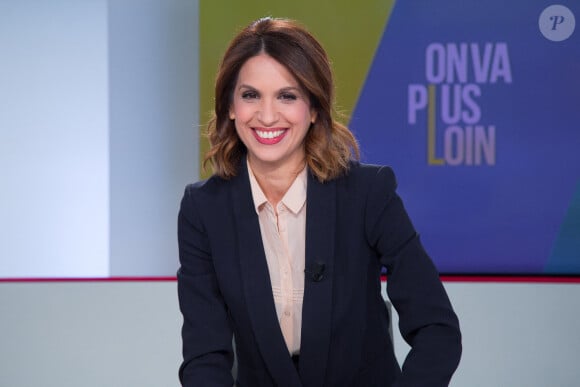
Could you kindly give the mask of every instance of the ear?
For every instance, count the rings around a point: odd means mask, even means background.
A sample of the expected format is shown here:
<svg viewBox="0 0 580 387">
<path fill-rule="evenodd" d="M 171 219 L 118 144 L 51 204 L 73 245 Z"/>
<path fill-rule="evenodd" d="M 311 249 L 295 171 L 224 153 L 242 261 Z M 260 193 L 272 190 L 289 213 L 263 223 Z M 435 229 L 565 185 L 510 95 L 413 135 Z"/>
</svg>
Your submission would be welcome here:
<svg viewBox="0 0 580 387">
<path fill-rule="evenodd" d="M 316 121 L 317 115 L 317 111 L 315 109 L 311 109 L 311 122 L 313 125 Z"/>
<path fill-rule="evenodd" d="M 229 112 L 229 116 L 230 120 L 235 120 L 235 115 L 233 109 L 232 105 L 231 107 L 230 105 Z"/>
</svg>

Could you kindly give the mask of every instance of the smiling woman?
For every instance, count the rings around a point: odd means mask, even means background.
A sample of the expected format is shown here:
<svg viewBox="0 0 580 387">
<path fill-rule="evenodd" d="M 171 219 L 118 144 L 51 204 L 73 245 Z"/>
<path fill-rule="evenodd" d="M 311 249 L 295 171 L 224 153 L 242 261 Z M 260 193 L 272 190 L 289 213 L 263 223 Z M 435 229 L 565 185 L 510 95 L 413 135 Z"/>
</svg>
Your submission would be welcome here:
<svg viewBox="0 0 580 387">
<path fill-rule="evenodd" d="M 446 385 L 457 366 L 461 352 L 461 338 L 458 321 L 434 266 L 425 252 L 395 190 L 396 182 L 391 168 L 359 164 L 357 142 L 348 128 L 333 119 L 334 87 L 330 65 L 324 50 L 312 35 L 293 20 L 261 18 L 234 37 L 222 60 L 216 81 L 215 115 L 207 127 L 211 148 L 205 159 L 215 168 L 212 178 L 187 186 L 180 208 L 178 235 L 181 267 L 178 272 L 179 301 L 184 320 L 182 331 L 184 359 L 179 374 L 183 386 L 232 386 L 233 337 L 235 337 L 238 372 L 235 379 L 238 386 L 435 386 Z M 388 270 L 387 293 L 399 316 L 401 334 L 412 347 L 402 371 L 395 357 L 389 330 L 390 318 L 381 294 L 380 276 L 382 266 Z"/>
<path fill-rule="evenodd" d="M 304 139 L 309 128 L 316 120 L 316 111 L 310 107 L 309 97 L 286 68 L 267 54 L 260 54 L 249 59 L 241 68 L 233 95 L 229 118 L 234 120 L 237 134 L 247 149 L 249 163 L 263 190 L 269 186 L 265 181 L 261 181 L 274 174 L 288 177 L 281 182 L 280 193 L 285 193 L 297 174 L 304 168 L 305 160 Z M 281 198 L 270 192 L 265 192 L 267 198 L 274 204 Z"/>
<path fill-rule="evenodd" d="M 208 134 L 210 149 L 205 158 L 205 164 L 211 163 L 215 173 L 226 179 L 237 175 L 237 167 L 248 146 L 238 135 L 235 124 L 240 121 L 235 119 L 232 103 L 241 97 L 245 100 L 257 100 L 259 108 L 268 107 L 263 98 L 269 98 L 291 106 L 305 103 L 312 117 L 304 140 L 305 160 L 311 170 L 321 182 L 344 174 L 348 168 L 349 160 L 358 158 L 358 145 L 351 132 L 340 123 L 333 120 L 334 88 L 330 64 L 325 51 L 311 34 L 292 21 L 284 20 L 260 19 L 242 32 L 230 43 L 220 65 L 215 86 L 215 114 L 208 124 Z M 241 79 L 242 75 L 252 77 L 252 81 L 260 80 L 260 87 L 269 89 L 261 90 Z M 264 116 L 264 113 L 274 115 L 276 103 L 270 110 L 261 112 L 262 119 L 267 120 L 261 126 L 267 127 L 272 117 Z M 279 78 L 277 91 L 259 72 L 268 70 L 269 81 Z M 260 94 L 267 91 L 272 94 L 268 96 Z"/>
</svg>

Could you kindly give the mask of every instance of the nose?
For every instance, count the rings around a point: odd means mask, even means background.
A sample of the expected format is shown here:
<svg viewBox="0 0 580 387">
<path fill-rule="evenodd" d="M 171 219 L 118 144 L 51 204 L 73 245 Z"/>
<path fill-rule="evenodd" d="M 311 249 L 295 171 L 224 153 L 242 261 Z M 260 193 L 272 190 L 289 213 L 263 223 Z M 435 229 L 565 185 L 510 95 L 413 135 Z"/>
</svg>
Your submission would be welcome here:
<svg viewBox="0 0 580 387">
<path fill-rule="evenodd" d="M 267 100 L 263 100 L 261 104 L 257 113 L 257 117 L 261 124 L 266 127 L 273 126 L 277 122 L 278 118 L 278 112 L 275 105 L 272 101 Z"/>
</svg>

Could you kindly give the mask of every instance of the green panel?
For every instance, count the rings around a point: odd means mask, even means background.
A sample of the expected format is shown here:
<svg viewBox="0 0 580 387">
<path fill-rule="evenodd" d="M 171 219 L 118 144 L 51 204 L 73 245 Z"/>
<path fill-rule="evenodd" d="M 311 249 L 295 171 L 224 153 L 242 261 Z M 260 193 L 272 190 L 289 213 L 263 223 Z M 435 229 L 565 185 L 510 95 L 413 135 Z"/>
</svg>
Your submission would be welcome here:
<svg viewBox="0 0 580 387">
<path fill-rule="evenodd" d="M 203 130 L 213 108 L 213 87 L 218 64 L 228 43 L 237 32 L 255 19 L 266 16 L 291 18 L 299 21 L 320 40 L 332 61 L 337 91 L 337 110 L 348 117 L 353 110 L 371 64 L 390 13 L 394 0 L 370 0 L 359 2 L 344 0 L 327 0 L 261 1 L 257 0 L 247 1 L 223 0 L 214 1 L 202 0 L 200 4 L 200 112 L 201 126 Z M 200 154 L 202 159 L 209 145 L 203 135 L 200 144 Z M 207 178 L 208 174 L 202 171 L 200 175 Z"/>
</svg>

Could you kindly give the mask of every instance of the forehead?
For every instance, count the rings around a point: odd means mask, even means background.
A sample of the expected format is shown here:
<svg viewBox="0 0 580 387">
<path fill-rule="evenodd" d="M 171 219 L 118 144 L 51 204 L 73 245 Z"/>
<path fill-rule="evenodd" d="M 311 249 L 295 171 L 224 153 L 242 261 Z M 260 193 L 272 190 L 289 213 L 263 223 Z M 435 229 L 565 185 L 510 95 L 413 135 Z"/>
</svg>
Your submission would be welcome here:
<svg viewBox="0 0 580 387">
<path fill-rule="evenodd" d="M 236 84 L 246 84 L 250 86 L 279 86 L 286 87 L 290 86 L 294 87 L 298 87 L 298 82 L 286 67 L 267 54 L 260 54 L 250 58 L 241 66 Z"/>
</svg>

